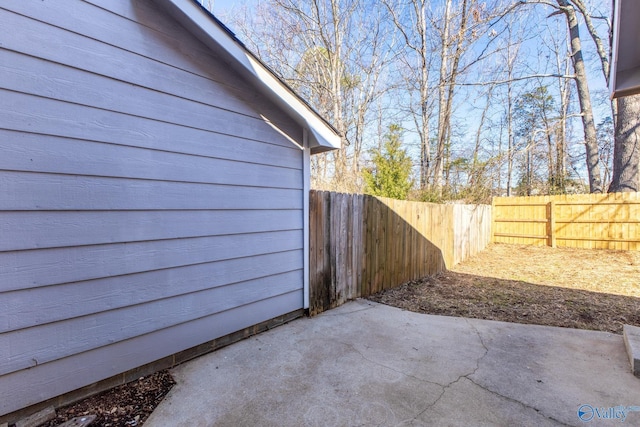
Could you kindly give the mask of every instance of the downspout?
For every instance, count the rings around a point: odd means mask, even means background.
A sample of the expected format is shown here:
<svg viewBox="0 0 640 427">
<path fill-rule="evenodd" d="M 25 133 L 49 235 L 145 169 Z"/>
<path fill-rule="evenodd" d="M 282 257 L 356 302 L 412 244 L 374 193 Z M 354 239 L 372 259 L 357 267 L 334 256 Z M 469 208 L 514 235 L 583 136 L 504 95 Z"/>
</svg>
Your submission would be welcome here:
<svg viewBox="0 0 640 427">
<path fill-rule="evenodd" d="M 303 128 L 303 309 L 308 310 L 310 306 L 310 270 L 309 263 L 310 245 L 309 204 L 310 182 L 310 152 L 308 132 L 307 128 Z"/>
</svg>

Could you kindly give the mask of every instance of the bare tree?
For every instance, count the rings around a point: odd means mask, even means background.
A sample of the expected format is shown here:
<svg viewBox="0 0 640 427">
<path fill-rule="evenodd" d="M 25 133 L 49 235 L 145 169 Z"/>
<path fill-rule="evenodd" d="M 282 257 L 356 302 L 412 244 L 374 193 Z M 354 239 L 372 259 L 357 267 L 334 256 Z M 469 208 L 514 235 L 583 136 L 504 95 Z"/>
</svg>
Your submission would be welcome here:
<svg viewBox="0 0 640 427">
<path fill-rule="evenodd" d="M 371 3 L 363 0 L 266 0 L 253 15 L 247 14 L 237 23 L 246 35 L 252 49 L 323 115 L 329 119 L 342 136 L 343 149 L 312 158 L 312 185 L 326 189 L 346 191 L 361 191 L 362 181 L 360 174 L 361 156 L 377 125 L 378 115 L 373 110 L 384 103 L 376 102 L 394 86 L 383 79 L 388 76 L 387 67 L 395 58 L 395 43 L 384 7 L 370 8 Z"/>
<path fill-rule="evenodd" d="M 477 7 L 475 0 L 462 0 L 457 15 L 457 30 L 454 34 L 451 27 L 454 22 L 452 7 L 452 0 L 445 0 L 443 19 L 443 25 L 440 31 L 441 48 L 440 53 L 440 65 L 438 85 L 438 119 L 436 141 L 436 152 L 433 183 L 436 192 L 441 194 L 444 183 L 443 176 L 446 160 L 446 149 L 450 142 L 451 132 L 451 121 L 454 92 L 459 74 L 461 56 L 469 45 L 470 37 L 467 33 L 470 14 L 475 13 L 480 21 L 480 12 L 472 8 Z"/>
<path fill-rule="evenodd" d="M 581 117 L 586 160 L 590 187 L 593 192 L 603 191 L 598 135 L 594 120 L 591 96 L 579 30 L 581 17 L 594 42 L 605 74 L 606 44 L 597 36 L 603 27 L 588 14 L 591 5 L 585 0 L 444 0 L 438 2 L 424 0 L 263 0 L 239 24 L 249 47 L 300 93 L 341 132 L 344 148 L 338 152 L 313 157 L 312 164 L 314 185 L 333 190 L 358 191 L 362 189 L 361 170 L 368 160 L 368 149 L 379 145 L 389 124 L 398 123 L 408 128 L 415 127 L 407 141 L 415 141 L 415 157 L 422 196 L 438 198 L 451 179 L 458 189 L 488 182 L 489 175 L 498 186 L 505 181 L 509 194 L 518 176 L 513 156 L 531 155 L 528 164 L 543 168 L 534 172 L 557 191 L 563 191 L 571 162 L 577 162 L 572 116 Z M 554 102 L 543 108 L 534 138 L 516 137 L 513 120 L 516 100 L 533 88 L 532 83 L 547 87 Z M 551 6 L 555 15 L 564 15 L 563 21 L 547 21 L 565 25 L 568 30 L 540 31 L 542 7 L 534 8 L 536 20 L 518 11 L 531 4 Z M 523 43 L 524 35 L 538 43 Z M 496 117 L 505 113 L 498 127 Z M 553 37 L 558 33 L 567 34 L 567 38 Z M 467 112 L 475 116 L 467 121 Z M 528 152 L 522 145 L 531 145 Z"/>
<path fill-rule="evenodd" d="M 507 196 L 511 196 L 513 171 L 514 137 L 513 121 L 514 91 L 514 75 L 516 62 L 521 44 L 521 39 L 513 40 L 514 35 L 512 29 L 512 25 L 507 25 L 507 37 L 505 55 L 505 62 L 507 75 L 506 110 L 507 150 L 507 175 L 506 186 Z"/>
<path fill-rule="evenodd" d="M 438 114 L 436 136 L 435 164 L 433 171 L 433 186 L 435 191 L 440 194 L 445 183 L 443 173 L 447 169 L 450 156 L 452 120 L 454 108 L 454 96 L 460 84 L 460 78 L 479 64 L 495 55 L 500 50 L 492 47 L 496 38 L 494 34 L 496 24 L 504 19 L 515 7 L 509 4 L 505 5 L 499 0 L 488 3 L 475 0 L 462 0 L 455 4 L 450 0 L 445 0 L 442 18 L 437 20 L 443 23 L 440 28 L 436 22 L 432 20 L 432 24 L 438 31 L 440 43 L 440 50 L 439 54 L 440 66 L 438 77 Z M 509 27 L 505 26 L 503 33 Z"/>
<path fill-rule="evenodd" d="M 638 147 L 638 141 L 640 137 L 640 130 L 637 125 L 640 114 L 640 95 L 631 95 L 633 96 L 611 100 L 611 108 L 615 131 L 614 142 L 613 167 L 612 180 L 608 192 L 638 191 L 640 177 L 638 173 L 639 168 Z M 570 0 L 580 12 L 584 20 L 587 29 L 596 47 L 596 51 L 600 60 L 602 73 L 605 80 L 609 84 L 610 72 L 609 55 L 603 42 L 593 22 L 592 16 L 583 0 Z M 611 20 L 606 20 L 607 26 L 607 32 L 611 37 Z M 609 47 L 612 41 L 609 40 Z M 612 6 L 611 11 L 615 10 Z"/>
<path fill-rule="evenodd" d="M 556 160 L 556 184 L 561 192 L 566 192 L 566 181 L 568 176 L 567 165 L 567 160 L 568 140 L 567 129 L 569 114 L 569 107 L 571 99 L 571 91 L 570 80 L 566 79 L 558 79 L 558 88 L 560 95 L 560 102 L 558 108 L 558 112 L 559 118 L 557 127 Z M 560 55 L 556 56 L 558 70 L 564 65 L 564 74 L 569 74 L 569 65 L 568 60 L 563 63 L 560 59 Z"/>
<path fill-rule="evenodd" d="M 421 189 L 425 189 L 429 182 L 431 171 L 431 154 L 429 138 L 430 129 L 429 125 L 430 115 L 430 85 L 431 49 L 428 38 L 427 17 L 428 0 L 410 0 L 406 1 L 388 0 L 383 0 L 383 3 L 389 12 L 394 24 L 404 40 L 407 54 L 402 60 L 410 72 L 406 82 L 406 87 L 411 93 L 413 85 L 417 82 L 417 113 L 414 109 L 414 105 L 408 105 L 412 114 L 420 140 L 420 153 L 419 184 Z"/>
<path fill-rule="evenodd" d="M 549 187 L 549 192 L 556 193 L 564 193 L 566 189 L 566 181 L 568 177 L 566 164 L 569 142 L 567 129 L 569 118 L 569 111 L 572 98 L 572 79 L 558 78 L 555 83 L 556 100 L 555 104 L 558 108 L 548 113 L 553 115 L 553 126 L 548 135 L 548 155 L 549 163 L 548 167 Z M 570 75 L 572 66 L 570 58 L 571 54 L 570 39 L 565 31 L 564 35 L 562 29 L 552 26 L 547 20 L 546 25 L 548 37 L 541 41 L 549 54 L 554 56 L 555 61 L 547 61 L 548 67 L 554 67 L 551 71 L 559 75 Z"/>
<path fill-rule="evenodd" d="M 640 154 L 640 114 L 640 96 L 623 97 L 618 99 L 618 118 L 615 124 L 615 138 L 613 168 L 612 181 L 608 191 L 611 192 L 637 192 L 640 188 L 640 176 L 639 172 Z"/>
<path fill-rule="evenodd" d="M 572 50 L 571 54 L 574 70 L 577 93 L 582 115 L 583 129 L 585 141 L 586 162 L 589 178 L 590 193 L 603 193 L 599 160 L 598 143 L 592 108 L 588 82 L 583 56 L 579 30 L 579 22 L 573 5 L 567 0 L 556 0 L 560 11 L 565 15 L 569 29 L 570 41 Z"/>
<path fill-rule="evenodd" d="M 520 2 L 524 4 L 544 4 L 557 10 L 549 16 L 560 14 L 565 16 L 568 28 L 571 50 L 571 56 L 575 77 L 576 89 L 581 112 L 583 128 L 587 170 L 589 178 L 590 193 L 603 193 L 597 134 L 594 120 L 588 81 L 580 36 L 578 16 L 574 6 L 570 0 L 532 0 Z"/>
</svg>

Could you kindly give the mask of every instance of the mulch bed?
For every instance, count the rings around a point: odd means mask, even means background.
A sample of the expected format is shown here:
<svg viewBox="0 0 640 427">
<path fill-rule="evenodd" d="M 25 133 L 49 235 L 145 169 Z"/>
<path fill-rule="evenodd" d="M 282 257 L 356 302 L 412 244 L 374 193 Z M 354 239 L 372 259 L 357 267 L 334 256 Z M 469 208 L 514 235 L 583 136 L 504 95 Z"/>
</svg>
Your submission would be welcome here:
<svg viewBox="0 0 640 427">
<path fill-rule="evenodd" d="M 169 372 L 165 370 L 104 392 L 73 404 L 56 410 L 56 418 L 43 425 L 45 427 L 54 427 L 68 420 L 85 415 L 96 415 L 97 417 L 90 426 L 113 427 L 133 427 L 142 425 L 175 383 Z"/>
</svg>

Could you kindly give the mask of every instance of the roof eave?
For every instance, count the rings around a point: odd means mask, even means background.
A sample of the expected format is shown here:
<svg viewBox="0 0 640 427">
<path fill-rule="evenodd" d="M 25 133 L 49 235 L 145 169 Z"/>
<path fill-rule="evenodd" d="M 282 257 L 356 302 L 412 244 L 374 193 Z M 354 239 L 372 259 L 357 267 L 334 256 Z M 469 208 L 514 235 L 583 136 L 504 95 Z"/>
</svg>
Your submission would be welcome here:
<svg viewBox="0 0 640 427">
<path fill-rule="evenodd" d="M 637 22 L 640 17 L 640 3 L 636 0 L 616 0 L 612 3 L 614 7 L 613 20 L 613 33 L 611 51 L 611 64 L 609 81 L 610 98 L 615 98 L 640 93 L 640 34 L 637 30 Z"/>
<path fill-rule="evenodd" d="M 163 7 L 179 22 L 196 37 L 224 59 L 237 72 L 261 89 L 262 93 L 294 119 L 297 123 L 308 130 L 308 141 L 312 154 L 341 148 L 341 139 L 337 131 L 316 112 L 254 55 L 219 21 L 195 0 L 154 0 Z"/>
</svg>

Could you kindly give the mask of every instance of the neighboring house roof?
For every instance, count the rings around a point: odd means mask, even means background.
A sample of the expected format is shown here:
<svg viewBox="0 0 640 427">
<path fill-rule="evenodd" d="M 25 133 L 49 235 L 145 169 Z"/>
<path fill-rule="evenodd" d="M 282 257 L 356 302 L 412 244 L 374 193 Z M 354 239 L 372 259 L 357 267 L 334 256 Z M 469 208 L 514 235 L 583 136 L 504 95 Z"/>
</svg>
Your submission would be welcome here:
<svg viewBox="0 0 640 427">
<path fill-rule="evenodd" d="M 281 108 L 307 131 L 312 154 L 340 148 L 341 140 L 338 132 L 305 101 L 301 98 L 268 67 L 243 45 L 227 27 L 195 0 L 155 0 L 164 7 L 188 30 L 211 49 L 220 55 L 240 74 L 258 87 L 264 95 Z"/>
<path fill-rule="evenodd" d="M 614 0 L 613 34 L 612 47 L 612 57 L 609 81 L 610 90 L 612 98 L 640 93 L 640 33 L 638 29 L 638 20 L 640 20 L 640 2 L 636 0 Z"/>
</svg>

